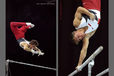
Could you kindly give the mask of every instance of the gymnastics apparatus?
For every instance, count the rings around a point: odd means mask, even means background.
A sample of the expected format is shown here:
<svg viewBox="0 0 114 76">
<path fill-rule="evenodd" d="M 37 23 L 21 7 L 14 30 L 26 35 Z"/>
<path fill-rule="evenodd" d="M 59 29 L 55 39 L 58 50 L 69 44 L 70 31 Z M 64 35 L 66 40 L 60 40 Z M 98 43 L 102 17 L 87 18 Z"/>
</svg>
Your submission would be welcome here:
<svg viewBox="0 0 114 76">
<path fill-rule="evenodd" d="M 95 62 L 94 61 L 95 57 L 103 50 L 103 46 L 101 46 L 87 59 L 79 68 L 81 72 L 83 68 L 88 64 L 88 76 L 91 76 L 92 71 L 92 67 L 93 67 Z M 107 69 L 96 75 L 97 76 L 101 76 L 107 73 L 108 71 L 109 73 L 109 68 L 107 68 Z M 76 70 L 74 71 L 67 76 L 73 76 L 79 72 L 80 71 Z"/>
<path fill-rule="evenodd" d="M 53 68 L 44 66 L 36 65 L 28 63 L 21 62 L 12 60 L 7 59 L 6 62 L 6 76 L 9 76 L 8 72 L 10 71 L 9 64 L 12 63 L 24 65 L 33 67 L 46 69 L 49 70 L 56 71 L 56 68 Z"/>
</svg>

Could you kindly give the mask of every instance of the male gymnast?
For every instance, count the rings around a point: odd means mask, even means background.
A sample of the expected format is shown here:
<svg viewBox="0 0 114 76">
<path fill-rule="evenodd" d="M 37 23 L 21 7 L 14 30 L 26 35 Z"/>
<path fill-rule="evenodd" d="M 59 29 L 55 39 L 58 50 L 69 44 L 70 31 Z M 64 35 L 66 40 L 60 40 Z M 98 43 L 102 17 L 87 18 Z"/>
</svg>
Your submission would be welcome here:
<svg viewBox="0 0 114 76">
<path fill-rule="evenodd" d="M 78 71 L 82 71 L 78 68 L 82 65 L 84 59 L 85 59 L 86 56 L 89 43 L 89 39 L 93 36 L 97 29 L 99 25 L 100 19 L 101 3 L 101 1 L 99 0 L 82 0 L 83 6 L 84 7 L 79 6 L 76 11 L 75 16 L 73 21 L 73 25 L 76 29 L 77 30 L 72 32 L 74 42 L 77 44 L 82 40 L 83 41 L 83 45 L 81 50 L 79 60 L 77 65 L 76 68 Z"/>
<path fill-rule="evenodd" d="M 28 41 L 25 39 L 25 34 L 27 30 L 33 28 L 35 25 L 29 22 L 10 22 L 10 26 L 13 33 L 15 37 L 21 48 L 22 48 L 26 51 L 31 52 L 34 56 L 34 54 L 38 54 L 38 56 L 43 55 L 45 54 L 38 48 L 36 47 L 40 44 L 36 41 L 38 40 L 34 40 Z"/>
</svg>

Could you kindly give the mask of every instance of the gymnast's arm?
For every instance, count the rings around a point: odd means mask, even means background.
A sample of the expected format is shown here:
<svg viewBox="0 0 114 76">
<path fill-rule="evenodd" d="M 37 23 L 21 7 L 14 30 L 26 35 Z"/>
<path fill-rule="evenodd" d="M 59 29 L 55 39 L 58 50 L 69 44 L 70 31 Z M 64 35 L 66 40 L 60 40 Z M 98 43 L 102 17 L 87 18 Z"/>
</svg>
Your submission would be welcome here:
<svg viewBox="0 0 114 76">
<path fill-rule="evenodd" d="M 94 20 L 95 18 L 94 14 L 89 12 L 88 10 L 82 7 L 78 7 L 75 13 L 74 19 L 73 22 L 73 26 L 76 28 L 79 26 L 82 18 L 82 14 L 85 14 L 89 16 L 91 20 Z"/>
<path fill-rule="evenodd" d="M 21 46 L 23 47 L 25 51 L 27 51 L 31 52 L 31 49 L 29 48 L 27 43 L 25 42 L 21 42 L 20 45 Z"/>
<path fill-rule="evenodd" d="M 89 43 L 89 37 L 85 37 L 83 40 L 83 44 L 82 48 L 81 53 L 83 53 L 83 57 L 85 58 L 86 56 Z"/>
<path fill-rule="evenodd" d="M 33 50 L 40 52 L 42 51 L 37 47 L 34 47 Z"/>
<path fill-rule="evenodd" d="M 78 12 L 82 14 L 85 14 L 90 17 L 91 20 L 94 20 L 95 18 L 94 14 L 89 12 L 86 8 L 80 6 L 78 7 L 76 12 Z"/>
<path fill-rule="evenodd" d="M 82 65 L 83 61 L 84 60 L 86 56 L 89 43 L 89 37 L 85 37 L 83 40 L 83 44 L 80 55 L 79 59 L 78 66 Z"/>
<path fill-rule="evenodd" d="M 33 50 L 37 51 L 39 55 L 37 56 L 44 55 L 44 51 L 43 53 L 39 48 L 35 47 L 34 46 Z"/>
<path fill-rule="evenodd" d="M 83 50 L 87 51 L 89 43 L 89 37 L 85 37 L 83 40 L 83 44 L 82 49 Z"/>
<path fill-rule="evenodd" d="M 93 36 L 96 31 L 96 30 L 90 33 L 86 34 L 85 38 L 83 40 L 83 45 L 81 51 L 79 62 L 79 64 L 81 64 L 85 58 L 86 56 L 89 43 L 89 39 Z"/>
</svg>

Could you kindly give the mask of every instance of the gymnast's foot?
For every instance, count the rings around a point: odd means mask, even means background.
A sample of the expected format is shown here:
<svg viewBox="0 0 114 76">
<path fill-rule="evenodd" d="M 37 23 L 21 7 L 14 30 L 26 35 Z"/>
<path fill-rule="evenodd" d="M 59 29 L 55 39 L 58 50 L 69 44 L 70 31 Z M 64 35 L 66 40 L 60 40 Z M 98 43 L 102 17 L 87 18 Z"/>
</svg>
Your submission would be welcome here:
<svg viewBox="0 0 114 76">
<path fill-rule="evenodd" d="M 43 57 L 44 53 L 44 52 L 39 51 L 38 54 L 38 56 L 42 55 Z"/>
</svg>

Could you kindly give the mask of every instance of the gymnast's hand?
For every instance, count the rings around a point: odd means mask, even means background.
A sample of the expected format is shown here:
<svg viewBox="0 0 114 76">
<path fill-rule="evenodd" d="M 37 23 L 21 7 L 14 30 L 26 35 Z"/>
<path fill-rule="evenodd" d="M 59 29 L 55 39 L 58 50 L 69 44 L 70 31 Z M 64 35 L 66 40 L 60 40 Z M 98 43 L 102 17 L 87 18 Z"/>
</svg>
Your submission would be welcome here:
<svg viewBox="0 0 114 76">
<path fill-rule="evenodd" d="M 43 57 L 44 53 L 45 52 L 40 51 L 38 52 L 38 56 L 42 55 Z"/>
<path fill-rule="evenodd" d="M 43 55 L 44 55 L 44 51 L 43 53 L 42 50 L 41 50 L 37 47 L 32 48 L 37 52 L 38 56 Z"/>
<path fill-rule="evenodd" d="M 95 16 L 92 12 L 90 15 L 90 19 L 93 21 L 95 18 Z"/>
<path fill-rule="evenodd" d="M 77 66 L 75 69 L 76 69 L 78 73 L 79 72 L 83 69 L 80 69 L 80 66 Z"/>
</svg>

